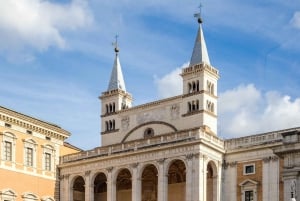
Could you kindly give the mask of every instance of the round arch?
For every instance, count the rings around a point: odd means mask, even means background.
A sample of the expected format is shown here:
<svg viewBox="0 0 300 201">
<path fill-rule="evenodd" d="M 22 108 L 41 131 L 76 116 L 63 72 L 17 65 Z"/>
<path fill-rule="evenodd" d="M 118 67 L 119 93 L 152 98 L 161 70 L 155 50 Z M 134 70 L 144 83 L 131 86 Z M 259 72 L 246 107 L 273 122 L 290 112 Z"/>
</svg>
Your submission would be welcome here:
<svg viewBox="0 0 300 201">
<path fill-rule="evenodd" d="M 141 192 L 142 201 L 152 200 L 156 201 L 158 196 L 158 169 L 156 165 L 152 164 L 148 164 L 144 165 L 142 170 L 141 173 L 141 186 L 142 194 Z"/>
<path fill-rule="evenodd" d="M 134 128 L 128 132 L 122 140 L 121 143 L 125 142 L 128 137 L 135 131 L 140 128 L 146 126 L 153 124 L 157 124 L 164 125 L 171 128 L 174 132 L 178 131 L 176 127 L 171 124 L 167 123 L 168 122 L 158 121 L 150 121 L 152 122 L 147 122 L 139 125 Z"/>
<path fill-rule="evenodd" d="M 168 179 L 168 200 L 170 201 L 174 200 L 181 201 L 185 201 L 186 189 L 186 165 L 184 161 L 180 159 L 174 159 L 169 162 L 167 171 Z"/>
<path fill-rule="evenodd" d="M 116 178 L 115 182 L 116 186 L 116 200 L 129 201 L 131 201 L 132 197 L 132 175 L 131 171 L 127 168 L 121 168 L 116 174 Z"/>
<path fill-rule="evenodd" d="M 77 175 L 72 178 L 70 187 L 71 189 L 71 198 L 70 200 L 84 201 L 85 199 L 85 181 L 84 177 L 80 175 Z"/>
<path fill-rule="evenodd" d="M 210 160 L 211 161 L 208 161 L 206 168 L 206 201 L 216 201 L 217 199 L 217 190 L 218 174 L 217 167 L 214 161 Z"/>
</svg>

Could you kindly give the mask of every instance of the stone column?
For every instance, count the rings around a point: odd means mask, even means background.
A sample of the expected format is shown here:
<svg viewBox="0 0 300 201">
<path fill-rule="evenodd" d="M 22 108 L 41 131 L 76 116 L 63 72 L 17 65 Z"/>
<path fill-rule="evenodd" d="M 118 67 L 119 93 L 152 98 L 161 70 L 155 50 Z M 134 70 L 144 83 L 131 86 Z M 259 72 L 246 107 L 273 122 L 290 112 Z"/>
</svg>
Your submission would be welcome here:
<svg viewBox="0 0 300 201">
<path fill-rule="evenodd" d="M 69 198 L 70 192 L 71 194 L 70 190 L 72 189 L 69 185 L 69 174 L 65 174 L 67 175 L 62 175 L 60 178 L 60 187 L 61 185 L 60 194 L 60 201 L 66 201 L 70 200 Z"/>
<path fill-rule="evenodd" d="M 141 179 L 139 164 L 137 163 L 135 163 L 131 165 L 133 171 L 131 172 L 133 172 L 132 179 L 132 201 L 141 201 Z"/>
<path fill-rule="evenodd" d="M 168 185 L 167 181 L 167 177 L 165 171 L 165 162 L 164 164 L 165 158 L 161 159 L 160 158 L 157 162 L 159 163 L 158 178 L 158 201 L 167 201 L 168 199 L 168 190 L 167 185 Z"/>
<path fill-rule="evenodd" d="M 238 188 L 237 179 L 237 163 L 235 160 L 234 162 L 224 163 L 223 166 L 223 174 L 224 176 L 222 184 L 223 189 L 222 190 L 222 200 L 227 201 L 236 201 L 237 199 L 237 186 Z"/>
<path fill-rule="evenodd" d="M 186 163 L 187 163 L 186 172 L 186 201 L 192 201 L 193 179 L 193 158 L 194 158 L 193 154 L 189 154 L 187 155 L 186 156 L 186 160 L 187 158 Z"/>
<path fill-rule="evenodd" d="M 201 190 L 202 186 L 200 186 L 200 158 L 202 157 L 200 153 L 198 153 L 194 155 L 192 166 L 193 170 L 193 172 L 192 177 L 193 175 L 192 182 L 192 200 L 195 201 L 200 201 L 200 188 Z"/>
<path fill-rule="evenodd" d="M 90 199 L 91 194 L 93 194 L 93 189 L 91 185 L 91 181 L 90 176 L 91 171 L 86 171 L 85 174 L 85 201 L 91 201 L 91 197 Z"/>
<path fill-rule="evenodd" d="M 116 181 L 114 181 L 113 173 L 114 171 L 113 172 L 113 167 L 110 167 L 108 168 L 107 169 L 108 174 L 107 179 L 107 200 L 110 201 L 116 201 Z"/>
<path fill-rule="evenodd" d="M 217 164 L 217 171 L 216 180 L 217 186 L 216 193 L 217 195 L 216 194 L 217 201 L 220 201 L 221 199 L 222 182 L 222 165 L 221 161 L 218 161 Z"/>
</svg>

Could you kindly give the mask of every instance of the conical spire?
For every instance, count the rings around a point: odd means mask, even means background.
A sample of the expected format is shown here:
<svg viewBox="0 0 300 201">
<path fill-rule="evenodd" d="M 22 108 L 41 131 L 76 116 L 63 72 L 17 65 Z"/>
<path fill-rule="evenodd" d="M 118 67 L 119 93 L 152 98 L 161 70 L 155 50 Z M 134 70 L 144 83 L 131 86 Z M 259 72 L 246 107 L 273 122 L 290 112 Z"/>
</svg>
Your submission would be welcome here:
<svg viewBox="0 0 300 201">
<path fill-rule="evenodd" d="M 210 65 L 210 62 L 206 45 L 202 28 L 202 19 L 201 19 L 199 14 L 194 15 L 197 17 L 198 17 L 198 21 L 199 25 L 197 36 L 195 42 L 193 51 L 192 56 L 190 62 L 190 66 L 201 63 L 205 63 Z"/>
<path fill-rule="evenodd" d="M 113 68 L 111 74 L 110 81 L 108 87 L 108 91 L 114 90 L 116 89 L 120 89 L 124 91 L 126 91 L 126 89 L 125 84 L 121 67 L 118 54 L 119 52 L 117 40 L 117 36 L 116 38 L 116 42 L 114 43 L 115 47 L 115 58 Z"/>
</svg>

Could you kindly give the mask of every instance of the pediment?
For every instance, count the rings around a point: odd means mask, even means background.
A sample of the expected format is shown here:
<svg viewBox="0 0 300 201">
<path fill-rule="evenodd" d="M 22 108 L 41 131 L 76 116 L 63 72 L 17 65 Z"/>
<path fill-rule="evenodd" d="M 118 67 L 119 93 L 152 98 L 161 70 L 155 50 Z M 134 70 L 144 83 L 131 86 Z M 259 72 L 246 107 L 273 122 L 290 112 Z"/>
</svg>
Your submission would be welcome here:
<svg viewBox="0 0 300 201">
<path fill-rule="evenodd" d="M 255 186 L 259 183 L 258 182 L 250 179 L 246 179 L 248 180 L 244 180 L 241 184 L 240 182 L 239 186 Z"/>
</svg>

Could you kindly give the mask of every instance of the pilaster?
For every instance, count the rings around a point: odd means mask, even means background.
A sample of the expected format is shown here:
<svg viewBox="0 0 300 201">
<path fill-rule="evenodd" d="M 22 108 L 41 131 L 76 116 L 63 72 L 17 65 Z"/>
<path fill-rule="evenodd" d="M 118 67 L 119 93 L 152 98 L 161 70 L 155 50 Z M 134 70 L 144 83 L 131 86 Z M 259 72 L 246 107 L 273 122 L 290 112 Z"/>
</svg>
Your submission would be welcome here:
<svg viewBox="0 0 300 201">
<path fill-rule="evenodd" d="M 158 201 L 167 201 L 168 199 L 168 191 L 167 174 L 166 174 L 164 166 L 165 166 L 165 158 L 162 158 L 157 161 L 159 165 L 158 176 Z"/>
<path fill-rule="evenodd" d="M 131 165 L 132 169 L 132 200 L 135 201 L 140 201 L 141 199 L 141 180 L 139 172 L 140 174 L 140 168 L 138 163 L 135 163 Z"/>
</svg>

